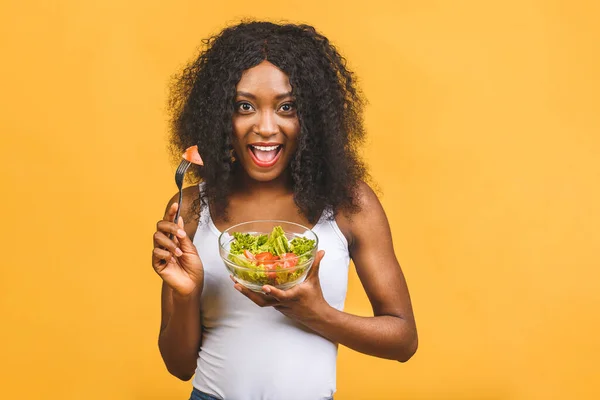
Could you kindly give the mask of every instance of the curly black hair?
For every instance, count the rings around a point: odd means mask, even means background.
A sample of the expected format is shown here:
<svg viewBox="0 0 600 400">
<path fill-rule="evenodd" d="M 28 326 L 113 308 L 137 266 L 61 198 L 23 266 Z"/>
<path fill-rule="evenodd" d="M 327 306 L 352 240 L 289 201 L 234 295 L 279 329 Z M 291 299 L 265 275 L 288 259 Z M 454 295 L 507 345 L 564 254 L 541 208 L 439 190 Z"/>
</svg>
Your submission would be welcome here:
<svg viewBox="0 0 600 400">
<path fill-rule="evenodd" d="M 281 24 L 259 21 L 242 21 L 203 41 L 198 56 L 174 77 L 169 100 L 172 127 L 170 141 L 171 154 L 177 158 L 189 146 L 197 145 L 205 166 L 192 169 L 192 177 L 205 183 L 201 198 L 194 201 L 195 208 L 209 204 L 215 216 L 227 219 L 227 201 L 237 167 L 231 156 L 232 144 L 232 120 L 236 88 L 243 72 L 266 60 L 273 64 L 288 75 L 296 105 L 300 128 L 298 147 L 289 167 L 294 189 L 294 200 L 298 208 L 310 222 L 316 222 L 324 210 L 332 209 L 331 219 L 342 209 L 350 214 L 358 212 L 357 191 L 360 181 L 367 179 L 368 173 L 358 154 L 359 146 L 365 141 L 362 113 L 365 101 L 356 84 L 355 75 L 347 67 L 346 61 L 327 38 L 308 25 Z"/>
</svg>

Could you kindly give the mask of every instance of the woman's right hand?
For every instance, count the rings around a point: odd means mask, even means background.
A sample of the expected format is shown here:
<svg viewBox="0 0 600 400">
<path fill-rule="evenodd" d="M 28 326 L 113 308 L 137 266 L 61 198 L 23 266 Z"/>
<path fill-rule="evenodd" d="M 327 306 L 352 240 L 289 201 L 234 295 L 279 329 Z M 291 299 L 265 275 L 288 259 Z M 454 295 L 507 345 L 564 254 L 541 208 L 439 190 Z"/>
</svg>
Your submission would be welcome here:
<svg viewBox="0 0 600 400">
<path fill-rule="evenodd" d="M 185 232 L 183 218 L 179 217 L 178 224 L 173 223 L 177 210 L 178 204 L 174 202 L 168 209 L 163 219 L 157 223 L 157 230 L 154 235 L 154 246 L 152 260 L 153 267 L 158 274 L 169 287 L 177 294 L 181 296 L 187 296 L 198 289 L 202 289 L 204 277 L 203 266 L 195 246 Z M 168 238 L 172 233 L 173 239 Z"/>
</svg>

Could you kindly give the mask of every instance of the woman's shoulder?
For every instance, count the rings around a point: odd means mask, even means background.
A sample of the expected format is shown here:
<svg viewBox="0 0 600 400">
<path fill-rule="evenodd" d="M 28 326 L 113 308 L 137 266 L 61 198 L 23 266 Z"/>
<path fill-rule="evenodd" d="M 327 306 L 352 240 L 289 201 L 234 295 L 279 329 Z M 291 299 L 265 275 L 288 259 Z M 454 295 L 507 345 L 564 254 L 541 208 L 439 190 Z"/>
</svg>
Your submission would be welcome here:
<svg viewBox="0 0 600 400">
<path fill-rule="evenodd" d="M 353 246 L 357 238 L 356 234 L 360 226 L 364 226 L 363 224 L 368 223 L 377 218 L 378 214 L 383 213 L 383 209 L 380 201 L 376 193 L 370 185 L 363 181 L 359 181 L 355 194 L 355 201 L 356 209 L 343 209 L 336 213 L 335 219 L 341 231 L 347 239 L 349 247 Z"/>
</svg>

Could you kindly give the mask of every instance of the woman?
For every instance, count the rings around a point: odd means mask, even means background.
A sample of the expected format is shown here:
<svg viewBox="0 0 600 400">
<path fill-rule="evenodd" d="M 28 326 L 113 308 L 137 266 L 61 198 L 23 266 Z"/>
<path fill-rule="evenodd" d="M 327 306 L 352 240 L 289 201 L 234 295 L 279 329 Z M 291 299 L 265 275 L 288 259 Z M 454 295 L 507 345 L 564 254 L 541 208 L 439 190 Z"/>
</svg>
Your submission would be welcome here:
<svg viewBox="0 0 600 400">
<path fill-rule="evenodd" d="M 394 251 L 388 222 L 378 198 L 364 181 L 367 173 L 357 154 L 364 136 L 362 120 L 362 100 L 344 60 L 326 38 L 307 25 L 280 25 L 264 22 L 247 22 L 228 28 L 204 42 L 205 48 L 174 82 L 171 100 L 173 119 L 172 145 L 176 155 L 197 144 L 205 165 L 192 172 L 200 184 L 186 188 L 178 225 L 172 222 L 177 211 L 176 196 L 172 198 L 154 236 L 153 267 L 162 279 L 162 320 L 158 345 L 168 371 L 184 381 L 194 377 L 192 399 L 331 399 L 335 391 L 337 347 L 338 343 L 365 354 L 406 362 L 417 350 L 417 335 L 408 290 Z M 231 279 L 218 255 L 218 233 L 237 223 L 261 219 L 285 220 L 312 227 L 319 237 L 320 248 L 306 281 L 284 292 L 268 285 L 261 293 L 252 292 Z M 373 308 L 374 317 L 360 317 L 343 312 L 350 258 L 353 262 Z"/>
</svg>

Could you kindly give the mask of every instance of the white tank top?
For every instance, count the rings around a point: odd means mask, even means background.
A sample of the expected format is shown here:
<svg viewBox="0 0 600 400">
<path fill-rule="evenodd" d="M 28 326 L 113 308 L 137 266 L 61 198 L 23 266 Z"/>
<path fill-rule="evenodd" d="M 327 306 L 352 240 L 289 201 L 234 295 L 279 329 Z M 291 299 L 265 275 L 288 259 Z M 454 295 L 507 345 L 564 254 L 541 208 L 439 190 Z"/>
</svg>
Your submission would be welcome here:
<svg viewBox="0 0 600 400">
<path fill-rule="evenodd" d="M 212 221 L 208 207 L 203 207 L 199 224 L 193 241 L 203 262 L 205 278 L 201 301 L 202 326 L 202 341 L 193 382 L 193 386 L 201 391 L 219 398 L 229 400 L 318 400 L 332 397 L 336 389 L 336 368 L 337 346 L 333 343 L 292 320 L 271 307 L 261 308 L 235 290 L 218 251 L 218 238 L 220 233 Z M 333 308 L 343 310 L 347 289 L 349 260 L 348 243 L 334 220 L 328 220 L 326 211 L 312 230 L 319 236 L 319 248 L 326 252 L 321 264 L 319 276 L 324 298 Z"/>
</svg>

